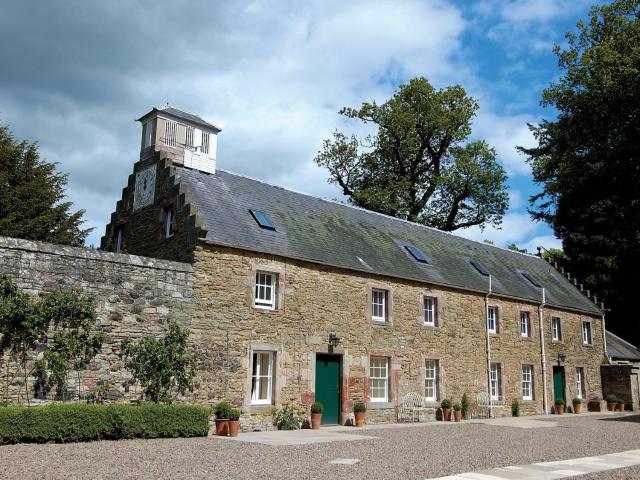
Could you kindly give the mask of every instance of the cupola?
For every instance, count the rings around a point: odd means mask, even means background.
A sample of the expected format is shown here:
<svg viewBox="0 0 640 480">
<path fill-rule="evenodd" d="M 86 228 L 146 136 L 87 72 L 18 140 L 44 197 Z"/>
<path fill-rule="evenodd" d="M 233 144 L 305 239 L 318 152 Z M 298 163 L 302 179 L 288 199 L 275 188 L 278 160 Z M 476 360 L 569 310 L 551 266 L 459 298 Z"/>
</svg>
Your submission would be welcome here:
<svg viewBox="0 0 640 480">
<path fill-rule="evenodd" d="M 215 173 L 216 165 L 217 136 L 221 129 L 198 116 L 176 109 L 168 105 L 162 109 L 154 108 L 149 112 L 138 119 L 142 126 L 141 153 L 139 158 L 143 159 L 157 151 L 164 151 L 177 164 L 208 173 Z"/>
</svg>

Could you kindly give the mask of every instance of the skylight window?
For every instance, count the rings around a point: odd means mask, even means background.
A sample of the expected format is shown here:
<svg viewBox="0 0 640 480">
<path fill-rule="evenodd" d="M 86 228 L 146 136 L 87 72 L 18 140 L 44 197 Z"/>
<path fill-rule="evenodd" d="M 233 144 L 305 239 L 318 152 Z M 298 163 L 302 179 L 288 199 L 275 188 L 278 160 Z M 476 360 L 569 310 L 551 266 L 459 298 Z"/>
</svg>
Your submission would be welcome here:
<svg viewBox="0 0 640 480">
<path fill-rule="evenodd" d="M 268 215 L 264 212 L 250 209 L 249 211 L 256 221 L 260 227 L 266 229 L 275 231 L 276 229 Z"/>
<path fill-rule="evenodd" d="M 429 263 L 427 257 L 416 247 L 412 245 L 406 245 L 404 248 L 414 257 L 416 261 L 427 264 Z"/>
<path fill-rule="evenodd" d="M 522 274 L 530 283 L 536 287 L 541 288 L 542 286 L 538 281 L 537 279 L 527 272 L 522 272 Z"/>
<path fill-rule="evenodd" d="M 478 272 L 484 276 L 489 276 L 490 274 L 489 272 L 484 265 L 480 262 L 476 260 L 470 260 L 470 263 Z"/>
</svg>

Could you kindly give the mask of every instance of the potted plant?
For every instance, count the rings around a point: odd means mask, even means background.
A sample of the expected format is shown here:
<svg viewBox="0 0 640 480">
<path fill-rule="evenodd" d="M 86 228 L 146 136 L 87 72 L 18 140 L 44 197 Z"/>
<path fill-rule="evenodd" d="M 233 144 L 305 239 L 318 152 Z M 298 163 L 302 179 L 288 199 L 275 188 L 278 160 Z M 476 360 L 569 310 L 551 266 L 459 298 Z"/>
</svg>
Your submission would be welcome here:
<svg viewBox="0 0 640 480">
<path fill-rule="evenodd" d="M 323 410 L 323 406 L 320 402 L 316 402 L 311 405 L 310 409 L 311 413 L 311 419 L 312 429 L 319 429 L 320 427 Z"/>
<path fill-rule="evenodd" d="M 456 403 L 452 405 L 452 406 L 454 413 L 454 418 L 455 422 L 460 422 L 462 418 L 462 407 L 460 403 Z"/>
<path fill-rule="evenodd" d="M 563 399 L 556 399 L 555 402 L 556 412 L 558 415 L 562 415 L 564 412 L 565 403 Z"/>
<path fill-rule="evenodd" d="M 617 399 L 617 410 L 620 411 L 624 411 L 624 401 L 621 399 Z"/>
<path fill-rule="evenodd" d="M 606 397 L 607 405 L 607 410 L 610 411 L 614 411 L 616 407 L 617 401 L 617 397 L 613 394 L 609 393 Z"/>
<path fill-rule="evenodd" d="M 228 434 L 229 425 L 228 424 L 232 407 L 230 403 L 225 401 L 222 401 L 217 404 L 214 410 L 215 417 L 216 431 L 216 435 L 221 436 L 227 436 Z"/>
<path fill-rule="evenodd" d="M 355 419 L 355 423 L 356 427 L 360 427 L 364 426 L 365 422 L 366 406 L 363 402 L 355 402 L 353 408 Z"/>
<path fill-rule="evenodd" d="M 237 437 L 239 429 L 239 423 L 240 425 L 239 419 L 241 414 L 240 410 L 236 408 L 232 408 L 229 413 L 228 430 L 229 428 L 229 436 L 233 437 Z"/>
<path fill-rule="evenodd" d="M 518 400 L 516 399 L 514 399 L 512 403 L 511 408 L 512 416 L 516 417 L 520 416 L 520 404 Z"/>
<path fill-rule="evenodd" d="M 575 414 L 579 414 L 581 410 L 581 405 L 582 401 L 581 399 L 576 397 L 572 400 L 573 408 Z"/>
<path fill-rule="evenodd" d="M 452 403 L 450 399 L 443 399 L 441 403 L 441 406 L 443 414 L 443 421 L 450 421 L 451 419 L 451 411 Z"/>
</svg>

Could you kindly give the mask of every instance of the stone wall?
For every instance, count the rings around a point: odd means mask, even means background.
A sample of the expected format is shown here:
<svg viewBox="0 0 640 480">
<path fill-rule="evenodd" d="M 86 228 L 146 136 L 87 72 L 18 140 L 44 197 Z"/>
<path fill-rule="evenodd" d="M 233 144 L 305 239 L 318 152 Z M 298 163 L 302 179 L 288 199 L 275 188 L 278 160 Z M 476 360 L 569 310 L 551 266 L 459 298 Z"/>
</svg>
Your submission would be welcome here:
<svg viewBox="0 0 640 480">
<path fill-rule="evenodd" d="M 138 397 L 141 390 L 129 385 L 130 375 L 122 369 L 118 355 L 121 340 L 125 338 L 137 339 L 144 335 L 153 335 L 164 331 L 168 320 L 173 319 L 184 325 L 189 321 L 192 303 L 193 272 L 192 265 L 122 254 L 117 254 L 85 249 L 0 237 L 0 273 L 8 274 L 23 292 L 34 295 L 44 292 L 63 291 L 72 288 L 81 288 L 84 294 L 95 299 L 97 310 L 97 327 L 108 334 L 102 350 L 82 375 L 84 393 L 90 393 L 106 382 L 109 387 L 109 398 L 116 400 Z M 24 386 L 16 381 L 11 388 L 12 402 L 20 403 L 25 401 Z M 0 365 L 0 376 L 3 380 L 7 370 L 6 357 Z M 74 397 L 76 392 L 70 390 L 69 395 Z"/>
<path fill-rule="evenodd" d="M 128 185 L 122 190 L 122 198 L 116 203 L 116 210 L 112 213 L 110 223 L 106 226 L 105 235 L 101 240 L 101 250 L 113 251 L 115 231 L 119 228 L 124 232 L 121 252 L 183 262 L 192 262 L 193 252 L 198 238 L 206 235 L 186 187 L 176 179 L 172 158 L 173 153 L 169 151 L 156 152 L 151 148 L 144 151 L 141 160 L 135 164 L 133 173 L 129 176 Z M 140 171 L 151 166 L 156 169 L 155 189 L 153 203 L 137 210 L 133 210 L 136 174 Z M 163 211 L 166 207 L 173 210 L 173 235 L 166 239 L 163 230 Z"/>
<path fill-rule="evenodd" d="M 601 370 L 602 388 L 604 397 L 609 394 L 614 394 L 619 399 L 623 400 L 627 404 L 627 408 L 635 410 L 638 401 L 636 392 L 633 384 L 638 380 L 634 377 L 638 374 L 630 363 L 626 365 L 602 365 Z"/>
<path fill-rule="evenodd" d="M 424 392 L 425 359 L 436 359 L 439 364 L 439 399 L 450 398 L 455 402 L 466 392 L 473 403 L 479 393 L 488 391 L 484 295 L 305 263 L 223 247 L 204 245 L 198 247 L 195 254 L 194 314 L 191 325 L 203 348 L 201 360 L 212 367 L 202 379 L 208 390 L 197 393 L 200 401 L 227 399 L 243 408 L 243 424 L 267 429 L 273 408 L 289 401 L 309 405 L 315 399 L 315 354 L 331 352 L 328 343 L 329 332 L 335 332 L 342 339 L 332 352 L 341 356 L 342 368 L 341 402 L 341 423 L 350 418 L 354 401 L 363 400 L 369 404 L 367 416 L 369 422 L 396 421 L 395 402 L 406 392 Z M 543 390 L 538 305 L 501 298 L 490 298 L 489 303 L 499 308 L 499 329 L 490 339 L 491 360 L 501 365 L 502 377 L 500 415 L 510 415 L 512 400 L 519 399 L 523 414 L 543 413 Z M 601 318 L 544 307 L 543 322 L 546 351 L 549 410 L 553 399 L 552 365 L 557 363 L 558 352 L 563 351 L 567 402 L 576 395 L 575 368 L 585 369 L 587 397 L 601 395 L 599 366 L 603 355 Z M 254 349 L 275 351 L 274 406 L 251 405 L 251 353 Z M 369 402 L 369 360 L 372 355 L 389 357 L 391 365 L 389 403 Z M 255 274 L 258 270 L 278 273 L 279 305 L 274 311 L 253 308 Z M 392 303 L 391 322 L 387 325 L 374 325 L 369 314 L 371 288 L 387 288 Z M 438 327 L 423 325 L 422 300 L 425 295 L 438 298 Z M 521 368 L 524 363 L 534 368 L 534 400 L 522 401 Z M 562 322 L 563 336 L 561 342 L 550 342 L 550 316 L 559 316 Z M 593 328 L 593 346 L 582 346 L 581 322 L 590 318 Z M 528 311 L 531 319 L 531 336 L 523 339 L 519 330 L 520 311 Z M 426 414 L 431 420 L 436 412 L 433 408 Z"/>
</svg>

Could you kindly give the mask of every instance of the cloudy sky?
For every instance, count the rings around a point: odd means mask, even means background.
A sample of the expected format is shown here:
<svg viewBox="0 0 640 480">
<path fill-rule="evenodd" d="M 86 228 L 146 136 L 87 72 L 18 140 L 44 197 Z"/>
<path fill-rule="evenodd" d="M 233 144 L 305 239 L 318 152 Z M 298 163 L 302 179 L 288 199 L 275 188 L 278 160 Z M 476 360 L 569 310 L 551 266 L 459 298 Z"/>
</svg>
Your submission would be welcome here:
<svg viewBox="0 0 640 480">
<path fill-rule="evenodd" d="M 23 0 L 4 3 L 0 20 L 0 123 L 8 124 L 17 138 L 39 142 L 41 154 L 69 175 L 68 195 L 77 207 L 85 209 L 88 226 L 96 227 L 88 242 L 97 244 L 139 152 L 140 125 L 133 121 L 154 106 L 170 105 L 197 114 L 220 126 L 218 167 L 326 197 L 341 198 L 338 189 L 326 183 L 327 173 L 313 164 L 313 157 L 333 129 L 347 127 L 337 113 L 342 106 L 357 106 L 364 101 L 385 101 L 399 85 L 416 76 L 426 76 L 437 88 L 459 83 L 481 103 L 472 137 L 486 139 L 496 150 L 509 175 L 511 206 L 500 229 L 467 229 L 459 234 L 478 240 L 489 239 L 502 246 L 513 242 L 532 251 L 540 244 L 550 247 L 560 245 L 546 226 L 531 222 L 526 212 L 527 198 L 538 189 L 531 180 L 530 169 L 514 146 L 532 144 L 526 124 L 553 117 L 554 112 L 539 108 L 540 92 L 560 74 L 551 47 L 564 41 L 564 32 L 575 29 L 576 20 L 586 17 L 591 2 L 581 0 L 375 1 L 133 1 L 39 1 Z"/>
</svg>

